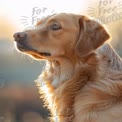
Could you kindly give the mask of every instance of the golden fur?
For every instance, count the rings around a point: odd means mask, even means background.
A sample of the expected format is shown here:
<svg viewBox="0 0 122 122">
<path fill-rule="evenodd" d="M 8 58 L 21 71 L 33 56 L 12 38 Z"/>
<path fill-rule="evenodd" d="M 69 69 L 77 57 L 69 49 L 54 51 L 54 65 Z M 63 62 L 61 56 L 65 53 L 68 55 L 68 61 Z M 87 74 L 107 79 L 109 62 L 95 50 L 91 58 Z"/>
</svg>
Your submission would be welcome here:
<svg viewBox="0 0 122 122">
<path fill-rule="evenodd" d="M 52 118 L 51 120 L 57 122 L 122 122 L 122 62 L 120 57 L 116 53 L 110 45 L 106 42 L 110 37 L 106 30 L 101 24 L 94 20 L 85 16 L 70 14 L 61 13 L 47 17 L 38 23 L 35 29 L 25 31 L 27 36 L 26 40 L 20 40 L 27 43 L 24 50 L 18 47 L 18 49 L 40 60 L 41 59 L 47 60 L 46 65 L 44 70 L 37 80 L 39 87 L 41 93 L 46 105 L 51 112 Z M 62 29 L 53 30 L 52 27 L 55 22 Z M 14 35 L 16 41 L 19 43 L 17 39 L 19 35 Z M 31 48 L 26 49 L 28 44 Z M 42 56 L 42 52 L 47 52 L 45 53 Z"/>
</svg>

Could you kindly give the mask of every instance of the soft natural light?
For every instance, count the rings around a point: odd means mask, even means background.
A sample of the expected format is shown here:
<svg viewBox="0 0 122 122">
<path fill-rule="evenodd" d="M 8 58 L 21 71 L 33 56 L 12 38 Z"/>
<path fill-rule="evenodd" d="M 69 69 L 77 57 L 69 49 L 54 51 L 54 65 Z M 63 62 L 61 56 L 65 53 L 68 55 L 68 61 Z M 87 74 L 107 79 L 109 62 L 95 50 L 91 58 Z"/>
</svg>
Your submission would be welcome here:
<svg viewBox="0 0 122 122">
<path fill-rule="evenodd" d="M 89 0 L 73 0 L 75 1 L 67 0 L 68 1 L 64 0 L 59 1 L 57 0 L 32 0 L 34 1 L 26 0 L 2 0 L 0 3 L 0 38 L 2 38 L 12 40 L 13 38 L 12 36 L 14 32 L 19 31 L 23 31 L 21 30 L 29 28 L 33 26 L 34 26 L 35 23 L 41 18 L 45 16 L 50 14 L 63 12 L 70 13 L 82 14 L 82 11 L 88 7 Z"/>
<path fill-rule="evenodd" d="M 67 0 L 59 0 L 61 1 L 55 0 L 32 0 L 34 1 L 26 0 L 5 0 L 1 0 L 0 5 L 0 38 L 5 38 L 11 40 L 13 39 L 12 34 L 17 31 L 21 31 L 25 29 L 30 28 L 35 25 L 37 21 L 41 19 L 41 18 L 54 13 L 58 13 L 62 12 L 79 14 L 83 14 L 88 15 L 97 19 L 106 24 L 108 24 L 115 21 L 119 21 L 121 18 L 121 8 L 122 4 L 121 0 L 115 0 L 111 1 L 103 0 L 73 0 L 75 1 Z"/>
<path fill-rule="evenodd" d="M 18 1 L 12 0 L 4 0 L 0 6 L 0 16 L 1 14 L 3 18 L 4 17 L 8 18 L 14 22 L 15 22 L 15 25 L 19 25 L 19 27 L 24 28 L 26 24 L 30 25 L 29 19 L 30 20 L 35 18 L 31 18 L 35 15 L 36 17 L 40 16 L 44 16 L 48 14 L 56 13 L 61 12 L 80 13 L 88 4 L 88 0 L 87 1 L 81 0 L 69 1 L 71 0 L 62 0 L 60 1 L 56 0 L 50 1 L 52 0 L 32 0 L 34 1 L 26 0 L 22 0 Z M 26 22 L 24 22 L 22 21 L 26 19 Z M 34 22 L 33 23 L 34 25 Z"/>
</svg>

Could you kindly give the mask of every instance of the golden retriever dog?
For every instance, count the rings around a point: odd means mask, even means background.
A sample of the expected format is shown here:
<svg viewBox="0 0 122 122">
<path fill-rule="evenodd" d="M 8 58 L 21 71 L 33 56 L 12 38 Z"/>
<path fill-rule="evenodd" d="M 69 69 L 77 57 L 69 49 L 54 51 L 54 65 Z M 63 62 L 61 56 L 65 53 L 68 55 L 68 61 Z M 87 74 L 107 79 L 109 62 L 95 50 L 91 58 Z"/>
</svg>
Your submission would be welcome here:
<svg viewBox="0 0 122 122">
<path fill-rule="evenodd" d="M 36 59 L 41 60 L 46 60 L 45 70 L 42 72 L 37 81 L 42 95 L 46 105 L 51 112 L 52 116 L 51 121 L 58 122 L 122 122 L 122 60 L 110 45 L 106 42 L 110 37 L 110 36 L 104 27 L 98 22 L 88 17 L 83 15 L 79 15 L 64 13 L 56 14 L 47 17 L 38 22 L 37 25 L 33 29 L 15 33 L 14 36 L 16 43 L 17 48 L 22 52 L 28 54 Z"/>
</svg>

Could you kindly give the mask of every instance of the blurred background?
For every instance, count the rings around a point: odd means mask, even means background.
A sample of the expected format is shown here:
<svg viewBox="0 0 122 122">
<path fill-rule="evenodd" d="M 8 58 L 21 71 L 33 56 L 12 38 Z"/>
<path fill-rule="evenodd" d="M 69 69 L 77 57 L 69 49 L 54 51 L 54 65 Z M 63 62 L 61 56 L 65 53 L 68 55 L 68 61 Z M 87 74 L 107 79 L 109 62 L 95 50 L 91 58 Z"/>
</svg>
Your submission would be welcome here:
<svg viewBox="0 0 122 122">
<path fill-rule="evenodd" d="M 13 38 L 13 34 L 18 31 L 21 31 L 27 28 L 31 28 L 41 18 L 47 15 L 55 13 L 64 12 L 70 13 L 83 14 L 88 15 L 95 18 L 106 26 L 108 30 L 112 37 L 111 43 L 121 57 L 122 55 L 122 39 L 121 41 L 122 35 L 122 4 L 121 0 L 73 0 L 75 1 L 67 0 L 63 0 L 59 1 L 55 0 L 52 1 L 48 0 L 32 0 L 34 1 L 26 0 L 21 0 L 17 1 L 13 0 L 0 0 L 0 122 L 44 122 L 48 121 L 47 118 L 49 116 L 49 112 L 43 107 L 43 103 L 38 92 L 38 90 L 34 82 L 42 71 L 43 67 L 45 63 L 41 61 L 35 61 L 29 57 L 25 55 L 23 55 L 16 51 L 14 44 Z"/>
</svg>

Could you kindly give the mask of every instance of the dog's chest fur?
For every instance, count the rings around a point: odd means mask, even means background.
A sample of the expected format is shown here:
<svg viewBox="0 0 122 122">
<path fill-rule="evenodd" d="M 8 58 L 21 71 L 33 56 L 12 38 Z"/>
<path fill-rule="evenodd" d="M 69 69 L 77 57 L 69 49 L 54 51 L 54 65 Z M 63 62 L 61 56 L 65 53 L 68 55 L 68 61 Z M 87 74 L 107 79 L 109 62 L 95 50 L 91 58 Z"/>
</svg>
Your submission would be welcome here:
<svg viewBox="0 0 122 122">
<path fill-rule="evenodd" d="M 109 72 L 107 68 L 108 62 L 104 62 L 97 59 L 98 57 L 95 56 L 89 59 L 88 59 L 86 64 L 80 63 L 76 66 L 77 65 L 73 66 L 71 62 L 64 61 L 61 67 L 58 62 L 48 62 L 45 70 L 41 75 L 38 80 L 39 84 L 41 83 L 41 91 L 43 95 L 43 97 L 47 106 L 51 111 L 53 116 L 53 121 L 57 120 L 59 122 L 82 122 L 87 121 L 89 122 L 89 118 L 91 118 L 91 122 L 92 121 L 96 120 L 98 122 L 102 122 L 100 117 L 99 119 L 98 116 L 107 115 L 108 115 L 108 118 L 105 118 L 105 122 L 108 119 L 112 118 L 112 114 L 114 111 L 115 107 L 111 107 L 116 103 L 117 98 L 119 100 L 122 93 L 120 88 L 122 84 L 118 80 L 118 84 L 116 81 L 116 87 L 113 89 L 118 92 L 110 91 L 115 86 L 114 82 L 122 76 L 121 73 L 115 74 L 116 78 L 106 72 Z M 118 114 L 119 118 L 121 118 L 121 114 Z M 106 110 L 110 108 L 110 112 Z M 117 110 L 121 112 L 121 108 Z M 78 120 L 80 119 L 81 121 Z"/>
<path fill-rule="evenodd" d="M 42 91 L 44 94 L 44 99 L 46 99 L 47 105 L 49 109 L 51 109 L 52 112 L 54 117 L 57 116 L 61 119 L 63 115 L 66 120 L 66 122 L 68 122 L 66 118 L 70 119 L 73 118 L 74 110 L 73 111 L 73 106 L 75 101 L 75 97 L 78 95 L 82 88 L 88 81 L 92 81 L 95 79 L 97 79 L 97 75 L 100 73 L 96 74 L 96 73 L 97 72 L 99 67 L 96 66 L 99 64 L 93 63 L 97 61 L 97 58 L 89 59 L 88 64 L 83 64 L 82 62 L 74 66 L 71 62 L 65 61 L 61 64 L 60 65 L 56 62 L 48 62 L 45 70 L 41 75 L 37 81 L 42 83 L 41 86 Z M 90 64 L 91 63 L 93 64 Z M 93 66 L 90 66 L 91 65 Z"/>
</svg>

